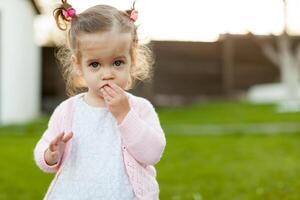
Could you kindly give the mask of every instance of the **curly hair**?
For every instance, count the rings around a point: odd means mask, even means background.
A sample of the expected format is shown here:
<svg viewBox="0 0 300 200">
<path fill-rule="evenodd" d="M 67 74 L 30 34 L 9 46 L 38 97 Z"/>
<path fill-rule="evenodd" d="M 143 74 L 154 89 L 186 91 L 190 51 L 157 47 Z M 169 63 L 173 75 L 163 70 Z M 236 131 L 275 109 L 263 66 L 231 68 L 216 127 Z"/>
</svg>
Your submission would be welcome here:
<svg viewBox="0 0 300 200">
<path fill-rule="evenodd" d="M 53 14 L 58 28 L 63 31 L 67 31 L 66 38 L 66 43 L 58 46 L 55 53 L 56 58 L 59 62 L 62 75 L 66 85 L 66 92 L 68 96 L 73 96 L 83 91 L 87 91 L 87 87 L 82 78 L 76 74 L 71 60 L 71 56 L 74 55 L 80 60 L 80 53 L 78 49 L 78 38 L 79 34 L 86 33 L 86 34 L 99 32 L 111 31 L 116 25 L 121 33 L 130 33 L 132 37 L 130 52 L 132 63 L 130 67 L 130 76 L 128 82 L 128 84 L 125 89 L 128 90 L 134 88 L 137 81 L 150 81 L 153 75 L 154 56 L 149 46 L 145 44 L 140 44 L 137 33 L 137 27 L 130 18 L 131 12 L 135 10 L 135 1 L 133 4 L 132 8 L 126 11 L 122 11 L 108 5 L 97 5 L 89 8 L 80 14 L 76 14 L 71 18 L 66 16 L 64 13 L 67 9 L 72 7 L 66 0 L 62 0 L 62 4 L 53 11 Z"/>
</svg>

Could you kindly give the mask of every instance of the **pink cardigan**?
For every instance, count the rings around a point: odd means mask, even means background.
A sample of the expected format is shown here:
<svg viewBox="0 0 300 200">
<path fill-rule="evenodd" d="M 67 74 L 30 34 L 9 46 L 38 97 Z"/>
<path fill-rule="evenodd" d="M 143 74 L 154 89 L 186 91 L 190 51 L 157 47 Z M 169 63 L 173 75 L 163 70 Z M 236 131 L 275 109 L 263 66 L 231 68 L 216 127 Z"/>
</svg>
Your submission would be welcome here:
<svg viewBox="0 0 300 200">
<path fill-rule="evenodd" d="M 160 124 L 158 116 L 152 104 L 146 99 L 126 92 L 129 100 L 130 107 L 130 111 L 118 127 L 121 134 L 122 142 L 122 151 L 125 168 L 132 186 L 135 194 L 138 199 L 149 200 L 155 200 L 159 199 L 159 187 L 156 178 L 156 172 L 154 165 L 158 163 L 163 153 L 166 143 L 165 136 Z M 34 150 L 34 158 L 40 169 L 46 172 L 52 173 L 56 172 L 56 175 L 51 183 L 44 199 L 47 199 L 64 165 L 64 161 L 68 158 L 72 144 L 72 138 L 66 145 L 65 151 L 60 162 L 52 166 L 47 165 L 44 159 L 44 152 L 48 147 L 51 140 L 58 134 L 62 132 L 68 133 L 71 131 L 72 123 L 72 119 L 75 107 L 73 105 L 75 98 L 78 98 L 86 93 L 80 93 L 61 102 L 56 108 L 50 118 L 47 128 L 38 142 Z"/>
</svg>

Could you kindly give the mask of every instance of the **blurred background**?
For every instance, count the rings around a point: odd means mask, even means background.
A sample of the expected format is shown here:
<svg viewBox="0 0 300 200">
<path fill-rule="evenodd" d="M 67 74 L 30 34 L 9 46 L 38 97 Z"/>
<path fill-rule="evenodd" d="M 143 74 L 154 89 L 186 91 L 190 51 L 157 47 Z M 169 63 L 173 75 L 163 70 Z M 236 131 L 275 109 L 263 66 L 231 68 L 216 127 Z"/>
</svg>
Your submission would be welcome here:
<svg viewBox="0 0 300 200">
<path fill-rule="evenodd" d="M 230 200 L 267 199 L 273 200 L 292 199 L 300 199 L 300 163 L 299 159 L 300 137 L 300 0 L 224 0 L 148 1 L 138 0 L 135 7 L 139 11 L 138 32 L 141 43 L 147 43 L 153 51 L 155 56 L 154 76 L 151 82 L 139 83 L 129 92 L 147 98 L 154 104 L 167 138 L 167 145 L 161 161 L 156 165 L 160 190 L 160 199 L 180 200 L 185 199 L 203 200 L 218 199 Z M 54 56 L 55 47 L 64 41 L 65 32 L 57 30 L 52 12 L 60 1 L 56 0 L 0 0 L 0 158 L 0 199 L 42 199 L 54 175 L 42 173 L 35 165 L 33 159 L 33 148 L 47 126 L 49 118 L 55 107 L 66 98 L 65 87 L 58 64 Z M 133 0 L 69 0 L 68 2 L 80 13 L 89 7 L 98 4 L 108 4 L 123 10 L 131 8 Z"/>
</svg>

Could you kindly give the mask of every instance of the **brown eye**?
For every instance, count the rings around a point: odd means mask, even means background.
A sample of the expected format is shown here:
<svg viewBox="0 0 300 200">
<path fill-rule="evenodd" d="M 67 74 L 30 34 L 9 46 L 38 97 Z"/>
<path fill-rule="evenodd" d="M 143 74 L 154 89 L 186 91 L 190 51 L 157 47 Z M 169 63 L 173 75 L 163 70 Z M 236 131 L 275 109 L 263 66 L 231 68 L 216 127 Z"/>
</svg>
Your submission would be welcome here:
<svg viewBox="0 0 300 200">
<path fill-rule="evenodd" d="M 89 65 L 90 66 L 94 68 L 96 68 L 100 65 L 99 64 L 98 62 L 94 62 Z"/>
</svg>

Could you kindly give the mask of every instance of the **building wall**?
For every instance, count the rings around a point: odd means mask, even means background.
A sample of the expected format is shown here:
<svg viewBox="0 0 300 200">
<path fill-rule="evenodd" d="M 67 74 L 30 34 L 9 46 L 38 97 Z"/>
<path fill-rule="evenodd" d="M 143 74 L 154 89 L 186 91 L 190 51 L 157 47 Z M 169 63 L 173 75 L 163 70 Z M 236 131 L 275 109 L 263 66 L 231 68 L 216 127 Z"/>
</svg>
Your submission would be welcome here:
<svg viewBox="0 0 300 200">
<path fill-rule="evenodd" d="M 1 68 L 0 86 L 1 96 L 0 123 L 6 124 L 7 123 L 23 122 L 38 116 L 40 111 L 40 73 L 41 69 L 40 64 L 40 48 L 35 45 L 33 23 L 35 13 L 30 1 L 18 0 L 0 0 L 1 22 L 1 64 L 0 62 Z"/>
</svg>

